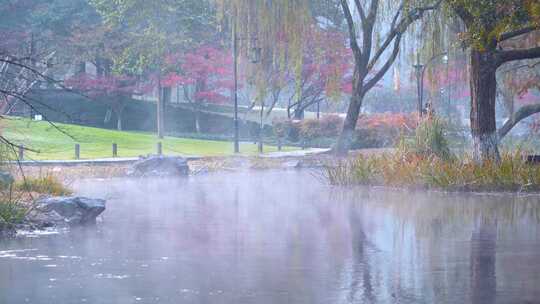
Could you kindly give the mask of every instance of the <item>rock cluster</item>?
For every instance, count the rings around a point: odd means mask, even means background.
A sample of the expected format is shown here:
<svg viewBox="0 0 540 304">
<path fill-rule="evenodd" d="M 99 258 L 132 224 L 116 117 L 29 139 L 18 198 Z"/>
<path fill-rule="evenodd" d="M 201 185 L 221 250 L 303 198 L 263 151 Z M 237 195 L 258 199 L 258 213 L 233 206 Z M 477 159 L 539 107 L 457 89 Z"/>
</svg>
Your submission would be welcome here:
<svg viewBox="0 0 540 304">
<path fill-rule="evenodd" d="M 83 225 L 95 223 L 96 219 L 106 208 L 106 201 L 101 199 L 94 199 L 82 197 L 71 196 L 67 197 L 51 197 L 42 199 L 38 201 L 35 208 L 31 211 L 27 217 L 28 221 L 39 226 L 78 225 Z"/>
<path fill-rule="evenodd" d="M 133 177 L 187 177 L 189 174 L 189 168 L 186 159 L 181 157 L 161 156 L 149 156 L 141 159 L 132 165 L 131 169 L 128 172 L 128 176 Z"/>
</svg>

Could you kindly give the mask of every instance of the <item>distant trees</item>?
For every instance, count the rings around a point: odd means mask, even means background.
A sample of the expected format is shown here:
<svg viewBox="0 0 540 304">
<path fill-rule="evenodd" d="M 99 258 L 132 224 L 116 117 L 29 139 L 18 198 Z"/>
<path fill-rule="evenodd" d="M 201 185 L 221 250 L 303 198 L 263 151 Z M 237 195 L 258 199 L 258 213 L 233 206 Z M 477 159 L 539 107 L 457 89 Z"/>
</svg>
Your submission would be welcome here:
<svg viewBox="0 0 540 304">
<path fill-rule="evenodd" d="M 204 45 L 182 54 L 169 55 L 167 61 L 168 65 L 176 68 L 176 71 L 167 73 L 162 81 L 163 85 L 168 87 L 176 85 L 183 85 L 184 98 L 194 105 L 195 115 L 195 130 L 200 133 L 199 117 L 200 113 L 200 105 L 203 103 L 225 103 L 230 100 L 230 93 L 233 88 L 233 61 L 231 52 L 223 48 L 210 45 Z"/>
<path fill-rule="evenodd" d="M 142 95 L 151 91 L 154 87 L 150 81 L 144 82 L 137 77 L 111 74 L 105 75 L 93 75 L 85 73 L 81 73 L 70 78 L 65 81 L 66 85 L 84 94 L 93 100 L 100 102 L 106 105 L 115 113 L 117 120 L 117 130 L 123 130 L 123 113 L 127 103 L 135 95 Z"/>
<path fill-rule="evenodd" d="M 65 68 L 64 60 L 70 55 L 66 46 L 73 28 L 83 20 L 89 20 L 91 14 L 88 9 L 89 7 L 85 0 L 53 0 L 49 1 L 41 0 L 31 1 L 13 1 L 0 5 L 0 58 L 0 98 L 2 113 L 6 114 L 18 104 L 22 104 L 24 109 L 28 109 L 32 106 L 26 96 L 29 91 L 41 85 L 53 86 L 58 84 L 54 79 L 54 72 Z"/>
<path fill-rule="evenodd" d="M 267 115 L 281 102 L 286 101 L 285 107 L 289 118 L 302 119 L 306 110 L 310 107 L 332 99 L 338 100 L 351 93 L 352 69 L 352 54 L 346 45 L 346 37 L 339 31 L 322 29 L 315 27 L 304 32 L 306 44 L 299 55 L 301 59 L 286 56 L 276 62 L 263 63 L 261 68 L 254 77 L 263 77 L 268 101 L 266 104 L 267 108 Z M 290 33 L 279 33 L 276 43 L 285 45 L 290 39 Z"/>
<path fill-rule="evenodd" d="M 302 65 L 299 79 L 292 78 L 293 71 L 289 71 L 286 75 L 289 75 L 290 83 L 296 83 L 296 87 L 292 91 L 293 93 L 289 100 L 293 100 L 287 105 L 287 110 L 290 118 L 290 111 L 294 108 L 294 118 L 298 119 L 303 118 L 305 110 L 310 107 L 326 100 L 334 98 L 338 99 L 346 94 L 350 94 L 352 90 L 352 54 L 346 46 L 346 39 L 340 32 L 324 30 L 313 30 L 308 31 L 307 46 L 304 51 Z"/>
<path fill-rule="evenodd" d="M 209 41 L 212 36 L 216 34 L 215 21 L 216 15 L 209 0 L 189 0 L 173 1 L 159 0 L 155 1 L 137 0 L 116 1 L 102 0 L 89 0 L 102 17 L 105 24 L 116 31 L 121 31 L 126 42 L 115 54 L 113 60 L 113 71 L 118 74 L 141 75 L 155 78 L 158 93 L 157 110 L 157 134 L 161 139 L 164 135 L 165 128 L 164 117 L 165 106 L 164 102 L 166 95 L 170 94 L 170 88 L 163 86 L 162 78 L 171 69 L 166 64 L 165 60 L 168 55 L 187 50 L 194 47 L 202 41 Z"/>
</svg>

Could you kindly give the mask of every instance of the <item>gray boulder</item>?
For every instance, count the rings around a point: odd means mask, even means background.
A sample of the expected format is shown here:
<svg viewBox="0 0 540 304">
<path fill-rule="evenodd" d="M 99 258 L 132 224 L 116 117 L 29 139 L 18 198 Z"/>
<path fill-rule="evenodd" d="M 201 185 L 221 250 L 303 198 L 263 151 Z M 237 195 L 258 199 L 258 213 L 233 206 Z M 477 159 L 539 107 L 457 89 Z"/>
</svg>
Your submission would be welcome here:
<svg viewBox="0 0 540 304">
<path fill-rule="evenodd" d="M 34 209 L 28 216 L 29 221 L 42 225 L 51 224 L 55 225 L 59 224 L 80 225 L 95 223 L 96 219 L 106 208 L 106 201 L 101 199 L 94 199 L 82 197 L 71 197 L 52 197 L 39 200 Z"/>
<path fill-rule="evenodd" d="M 16 230 L 10 225 L 0 222 L 0 240 L 6 238 L 10 238 L 16 235 Z"/>
<path fill-rule="evenodd" d="M 189 168 L 186 159 L 181 157 L 161 156 L 149 156 L 141 159 L 132 165 L 131 169 L 128 172 L 128 176 L 133 177 L 185 177 L 189 175 Z"/>
</svg>

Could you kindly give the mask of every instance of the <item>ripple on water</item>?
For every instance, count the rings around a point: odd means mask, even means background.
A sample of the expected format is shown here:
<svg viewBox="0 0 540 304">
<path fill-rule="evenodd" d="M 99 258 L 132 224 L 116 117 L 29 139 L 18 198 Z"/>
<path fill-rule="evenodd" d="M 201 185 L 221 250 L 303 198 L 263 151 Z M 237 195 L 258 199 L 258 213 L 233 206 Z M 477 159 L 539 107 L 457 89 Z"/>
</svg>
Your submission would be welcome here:
<svg viewBox="0 0 540 304">
<path fill-rule="evenodd" d="M 55 235 L 62 234 L 68 232 L 68 228 L 46 228 L 42 230 L 35 230 L 31 231 L 27 230 L 18 230 L 17 232 L 17 236 L 20 237 L 33 238 L 37 238 L 45 236 Z"/>
<path fill-rule="evenodd" d="M 131 276 L 127 275 L 123 275 L 105 274 L 100 273 L 93 276 L 95 277 L 93 278 L 98 279 L 109 279 L 122 280 L 127 279 Z"/>
</svg>

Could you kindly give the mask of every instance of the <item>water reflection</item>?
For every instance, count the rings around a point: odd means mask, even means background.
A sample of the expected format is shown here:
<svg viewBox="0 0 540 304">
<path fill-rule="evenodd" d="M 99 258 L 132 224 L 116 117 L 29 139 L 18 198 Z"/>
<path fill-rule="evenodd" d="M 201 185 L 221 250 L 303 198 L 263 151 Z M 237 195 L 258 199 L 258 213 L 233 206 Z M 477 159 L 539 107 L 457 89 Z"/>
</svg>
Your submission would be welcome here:
<svg viewBox="0 0 540 304">
<path fill-rule="evenodd" d="M 496 299 L 496 232 L 497 223 L 491 223 L 485 219 L 479 219 L 479 223 L 473 232 L 471 240 L 471 271 L 470 275 L 471 279 L 472 299 L 472 303 L 494 303 Z"/>
<path fill-rule="evenodd" d="M 499 303 L 536 301 L 540 296 L 540 203 L 533 197 L 464 195 L 391 191 L 384 189 L 336 189 L 322 185 L 307 172 L 290 171 L 217 174 L 197 177 L 187 181 L 82 181 L 76 186 L 80 194 L 110 198 L 108 210 L 96 228 L 35 237 L 22 236 L 15 240 L 0 242 L 0 303 L 376 303 Z"/>
</svg>

